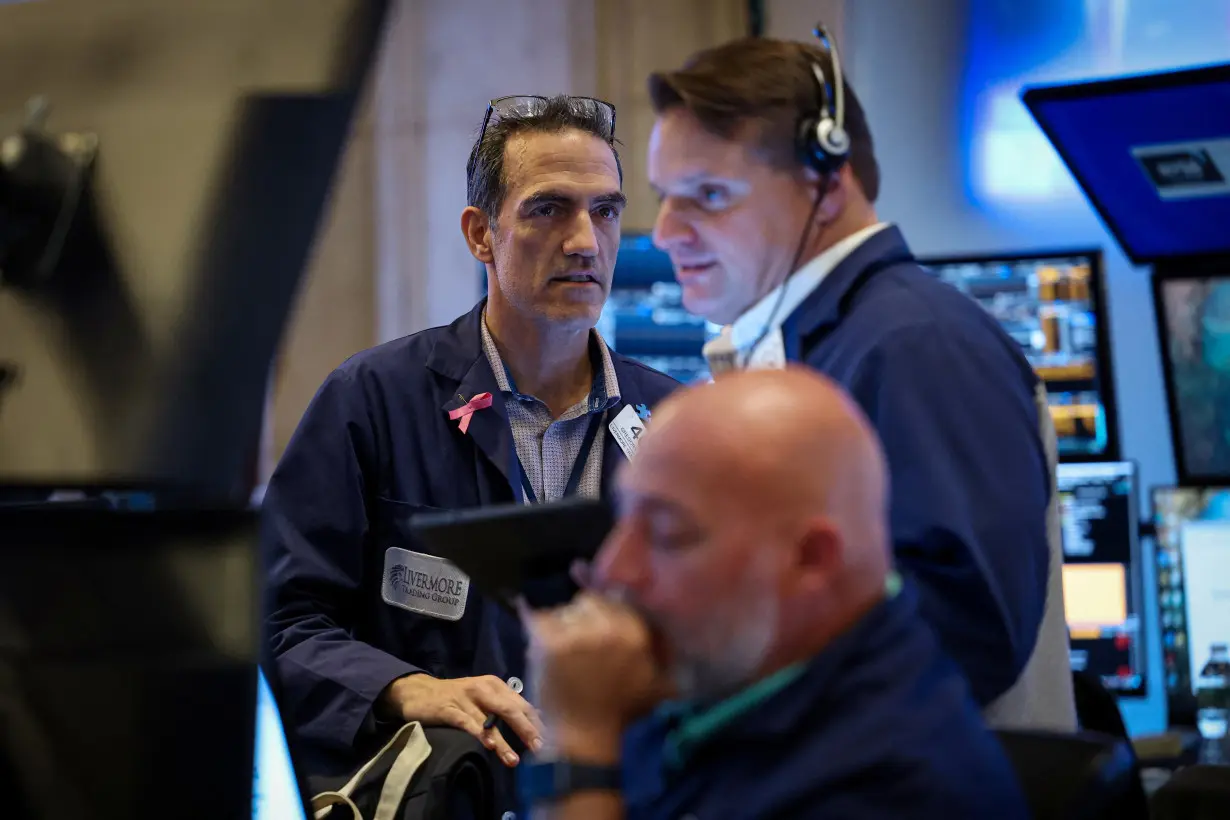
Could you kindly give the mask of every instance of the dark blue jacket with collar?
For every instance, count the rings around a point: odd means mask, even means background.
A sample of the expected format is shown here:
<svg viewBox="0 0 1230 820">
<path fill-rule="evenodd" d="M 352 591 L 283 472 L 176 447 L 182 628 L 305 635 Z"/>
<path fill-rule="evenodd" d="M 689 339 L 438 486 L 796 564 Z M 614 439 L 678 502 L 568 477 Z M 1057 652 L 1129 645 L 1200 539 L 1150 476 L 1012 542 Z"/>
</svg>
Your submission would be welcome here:
<svg viewBox="0 0 1230 820">
<path fill-rule="evenodd" d="M 713 732 L 694 740 L 681 754 L 672 738 L 682 723 L 666 710 L 634 726 L 625 736 L 623 759 L 625 803 L 629 820 L 676 820 L 680 817 L 772 820 L 1025 820 L 1027 813 L 1021 788 L 1000 744 L 984 724 L 960 670 L 940 650 L 933 634 L 917 617 L 917 595 L 908 583 L 900 596 L 883 602 L 807 664 L 795 679 Z"/>
<path fill-rule="evenodd" d="M 1050 551 L 1046 532 L 1052 480 L 1035 401 L 1036 375 L 1017 346 L 983 308 L 915 263 L 899 230 L 890 226 L 871 236 L 832 271 L 781 326 L 787 359 L 811 366 L 841 383 L 863 407 L 883 442 L 891 474 L 891 531 L 898 567 L 919 584 L 922 614 L 935 627 L 946 650 L 967 673 L 977 703 L 985 707 L 1014 685 L 1033 652 L 1046 604 Z"/>
<path fill-rule="evenodd" d="M 327 378 L 305 413 L 270 482 L 263 503 L 267 626 L 282 713 L 304 754 L 300 764 L 313 773 L 341 773 L 357 766 L 356 751 L 374 727 L 372 706 L 380 691 L 395 678 L 420 670 L 442 679 L 488 675 L 524 677 L 524 640 L 518 619 L 471 588 L 462 618 L 454 622 L 417 615 L 384 603 L 381 593 L 384 551 L 392 545 L 430 552 L 410 542 L 405 528 L 412 514 L 515 501 L 514 445 L 501 393 L 481 344 L 482 303 L 447 327 L 434 328 L 367 350 L 349 359 Z M 655 404 L 679 384 L 674 379 L 611 351 L 622 402 L 607 413 L 611 420 L 623 405 Z M 483 391 L 493 394 L 492 407 L 474 413 L 465 435 L 447 413 Z M 608 428 L 603 430 L 603 494 L 609 491 L 615 471 L 626 459 Z"/>
</svg>

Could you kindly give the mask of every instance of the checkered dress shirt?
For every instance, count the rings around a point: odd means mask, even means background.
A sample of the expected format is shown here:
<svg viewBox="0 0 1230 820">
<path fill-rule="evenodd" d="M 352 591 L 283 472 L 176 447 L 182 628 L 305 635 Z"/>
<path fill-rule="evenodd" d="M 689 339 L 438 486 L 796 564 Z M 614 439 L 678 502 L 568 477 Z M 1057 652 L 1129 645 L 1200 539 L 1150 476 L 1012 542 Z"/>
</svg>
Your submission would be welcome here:
<svg viewBox="0 0 1230 820">
<path fill-rule="evenodd" d="M 538 399 L 518 392 L 491 335 L 484 317 L 481 327 L 483 347 L 504 399 L 517 455 L 538 501 L 552 501 L 562 498 L 592 419 L 599 413 L 598 423 L 604 427 L 611 421 L 606 411 L 620 404 L 619 386 L 608 348 L 596 330 L 592 331 L 591 342 L 599 351 L 602 365 L 601 371 L 595 373 L 590 395 L 566 410 L 558 419 L 554 419 L 547 405 Z M 577 490 L 580 495 L 594 497 L 600 495 L 605 431 L 600 428 L 594 438 Z M 520 477 L 512 476 L 514 486 L 520 490 Z"/>
</svg>

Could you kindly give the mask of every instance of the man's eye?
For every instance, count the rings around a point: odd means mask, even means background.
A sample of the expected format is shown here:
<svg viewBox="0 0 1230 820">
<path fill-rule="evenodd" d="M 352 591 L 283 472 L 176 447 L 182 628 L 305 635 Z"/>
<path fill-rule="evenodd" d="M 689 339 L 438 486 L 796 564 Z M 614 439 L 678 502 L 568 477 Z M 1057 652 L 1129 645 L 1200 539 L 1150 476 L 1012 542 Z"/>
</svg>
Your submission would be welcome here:
<svg viewBox="0 0 1230 820">
<path fill-rule="evenodd" d="M 535 211 L 536 215 L 550 217 L 558 214 L 558 206 L 553 204 L 548 204 L 541 206 Z"/>
<path fill-rule="evenodd" d="M 597 212 L 600 218 L 605 219 L 614 219 L 619 217 L 620 213 L 618 208 L 612 205 L 604 205 L 597 209 Z"/>
<path fill-rule="evenodd" d="M 648 529 L 649 541 L 655 548 L 665 551 L 674 551 L 686 548 L 697 540 L 699 533 L 693 528 L 674 521 L 650 521 Z"/>
<path fill-rule="evenodd" d="M 719 207 L 725 205 L 728 199 L 728 195 L 725 189 L 715 186 L 703 186 L 698 193 L 698 198 L 702 204 L 708 207 Z"/>
</svg>

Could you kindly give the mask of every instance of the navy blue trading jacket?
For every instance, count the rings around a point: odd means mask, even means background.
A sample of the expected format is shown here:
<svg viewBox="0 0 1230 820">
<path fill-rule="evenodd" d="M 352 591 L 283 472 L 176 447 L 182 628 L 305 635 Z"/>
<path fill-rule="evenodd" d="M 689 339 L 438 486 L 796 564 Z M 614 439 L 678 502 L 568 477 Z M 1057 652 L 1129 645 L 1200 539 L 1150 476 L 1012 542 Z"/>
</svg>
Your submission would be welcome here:
<svg viewBox="0 0 1230 820">
<path fill-rule="evenodd" d="M 1029 815 L 1018 780 L 999 742 L 986 727 L 957 666 L 940 651 L 933 633 L 917 616 L 917 595 L 908 582 L 901 594 L 883 602 L 779 687 L 749 702 L 747 691 L 685 719 L 679 710 L 663 710 L 626 732 L 623 753 L 624 794 L 628 820 L 676 820 L 681 817 L 774 820 L 1024 820 Z M 713 720 L 715 712 L 735 712 L 727 721 Z M 728 706 L 742 699 L 744 708 Z"/>
<path fill-rule="evenodd" d="M 303 753 L 299 762 L 311 774 L 346 773 L 363 761 L 355 756 L 376 728 L 371 709 L 380 692 L 396 678 L 419 670 L 443 679 L 487 675 L 524 678 L 524 636 L 516 617 L 471 588 L 461 619 L 454 622 L 416 614 L 385 604 L 381 594 L 384 552 L 391 546 L 431 552 L 408 538 L 406 526 L 412 514 L 514 502 L 515 449 L 500 389 L 481 346 L 482 303 L 447 327 L 429 329 L 354 355 L 327 378 L 305 413 L 269 485 L 263 503 L 267 627 L 281 711 Z M 674 379 L 611 351 L 622 403 L 609 411 L 608 422 L 624 405 L 655 404 L 679 384 Z M 627 459 L 608 429 L 604 429 L 602 493 L 609 492 L 615 472 Z M 465 435 L 447 413 L 483 391 L 494 395 L 491 407 L 474 413 Z"/>
<path fill-rule="evenodd" d="M 982 307 L 914 262 L 899 230 L 891 225 L 871 236 L 828 275 L 781 326 L 787 359 L 804 363 L 841 383 L 860 404 L 882 439 L 890 471 L 892 539 L 897 567 L 919 584 L 921 612 L 936 630 L 943 646 L 967 674 L 977 703 L 985 707 L 1014 685 L 1033 653 L 1046 606 L 1051 547 L 1048 542 L 1047 515 L 1052 479 L 1034 398 L 1038 378 L 1016 344 Z M 1061 681 L 1071 690 L 1065 651 Z"/>
</svg>

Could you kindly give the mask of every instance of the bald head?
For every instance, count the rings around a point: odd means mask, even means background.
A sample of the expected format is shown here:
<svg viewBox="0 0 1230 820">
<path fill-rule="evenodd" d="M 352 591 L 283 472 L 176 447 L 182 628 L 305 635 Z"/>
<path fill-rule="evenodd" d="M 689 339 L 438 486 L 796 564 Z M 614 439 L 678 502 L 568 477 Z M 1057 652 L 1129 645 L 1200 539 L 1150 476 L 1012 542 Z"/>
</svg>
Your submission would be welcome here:
<svg viewBox="0 0 1230 820">
<path fill-rule="evenodd" d="M 645 610 L 712 683 L 708 688 L 739 685 L 756 672 L 809 657 L 881 599 L 890 562 L 887 529 L 886 469 L 878 440 L 859 408 L 831 381 L 807 369 L 735 373 L 714 383 L 679 391 L 657 408 L 636 455 L 620 477 L 622 507 L 619 526 L 598 557 L 599 581 L 620 588 Z"/>
<path fill-rule="evenodd" d="M 881 523 L 887 512 L 886 472 L 880 442 L 860 409 L 836 383 L 809 369 L 792 367 L 785 370 L 754 370 L 725 376 L 716 382 L 679 391 L 655 411 L 654 421 L 641 445 L 638 461 L 680 460 L 694 464 L 697 475 L 717 502 L 728 503 L 730 495 L 772 516 L 825 514 L 849 520 L 852 525 Z M 867 543 L 866 549 L 888 548 L 885 544 Z"/>
</svg>

